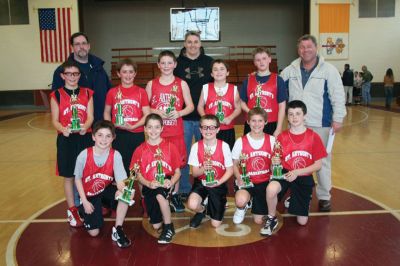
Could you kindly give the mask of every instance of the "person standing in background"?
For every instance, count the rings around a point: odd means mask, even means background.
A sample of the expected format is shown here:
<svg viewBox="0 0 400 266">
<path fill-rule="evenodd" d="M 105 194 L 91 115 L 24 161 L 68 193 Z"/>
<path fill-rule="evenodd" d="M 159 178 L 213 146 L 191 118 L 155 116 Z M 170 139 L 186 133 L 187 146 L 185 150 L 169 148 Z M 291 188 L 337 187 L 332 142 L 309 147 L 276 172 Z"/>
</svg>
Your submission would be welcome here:
<svg viewBox="0 0 400 266">
<path fill-rule="evenodd" d="M 384 77 L 384 81 L 385 99 L 385 107 L 390 110 L 392 101 L 393 96 L 394 78 L 393 72 L 391 68 L 388 68 Z"/>
<path fill-rule="evenodd" d="M 363 101 L 366 106 L 370 106 L 369 105 L 371 101 L 371 96 L 370 92 L 371 86 L 371 82 L 373 78 L 373 76 L 369 70 L 368 72 L 367 66 L 363 65 L 362 68 L 363 73 L 362 76 L 363 83 L 362 84 L 362 95 Z"/>
<path fill-rule="evenodd" d="M 351 71 L 350 66 L 349 64 L 345 64 L 345 68 L 342 76 L 342 80 L 344 88 L 346 100 L 346 105 L 350 105 L 352 104 L 353 90 L 354 75 L 352 69 Z"/>
</svg>

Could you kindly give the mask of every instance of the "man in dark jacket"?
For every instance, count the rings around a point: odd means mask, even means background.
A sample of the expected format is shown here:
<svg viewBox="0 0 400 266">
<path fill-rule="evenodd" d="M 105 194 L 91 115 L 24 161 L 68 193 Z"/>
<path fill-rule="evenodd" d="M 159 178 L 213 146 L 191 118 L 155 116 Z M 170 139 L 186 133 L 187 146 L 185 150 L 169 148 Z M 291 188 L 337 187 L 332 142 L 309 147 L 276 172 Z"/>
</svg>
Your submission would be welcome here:
<svg viewBox="0 0 400 266">
<path fill-rule="evenodd" d="M 174 75 L 186 81 L 190 89 L 191 96 L 195 107 L 195 110 L 191 113 L 183 117 L 184 123 L 184 134 L 187 153 L 189 155 L 192 143 L 193 135 L 196 141 L 200 140 L 201 136 L 199 128 L 199 120 L 200 116 L 197 111 L 197 107 L 203 85 L 212 81 L 211 72 L 211 64 L 213 59 L 205 54 L 202 46 L 201 48 L 200 32 L 190 31 L 185 34 L 184 47 L 181 51 L 179 56 L 177 59 L 177 66 L 174 71 Z M 187 165 L 182 171 L 182 175 L 180 181 L 180 187 L 179 191 L 185 198 L 192 188 L 189 179 L 189 168 Z"/>
<path fill-rule="evenodd" d="M 342 81 L 344 88 L 346 100 L 346 105 L 351 105 L 352 103 L 353 90 L 354 76 L 353 72 L 350 68 L 350 66 L 349 64 L 345 64 L 345 68 L 342 77 Z"/>
<path fill-rule="evenodd" d="M 94 122 L 103 119 L 103 115 L 107 91 L 111 88 L 111 83 L 108 76 L 103 67 L 105 61 L 89 53 L 90 49 L 90 45 L 87 35 L 81 32 L 77 32 L 72 35 L 70 39 L 70 44 L 73 50 L 68 59 L 74 61 L 79 65 L 81 73 L 79 81 L 79 86 L 86 87 L 92 89 L 94 92 L 93 101 L 94 99 Z M 54 72 L 52 86 L 52 91 L 64 86 L 64 80 L 60 77 L 62 69 L 60 65 Z"/>
</svg>

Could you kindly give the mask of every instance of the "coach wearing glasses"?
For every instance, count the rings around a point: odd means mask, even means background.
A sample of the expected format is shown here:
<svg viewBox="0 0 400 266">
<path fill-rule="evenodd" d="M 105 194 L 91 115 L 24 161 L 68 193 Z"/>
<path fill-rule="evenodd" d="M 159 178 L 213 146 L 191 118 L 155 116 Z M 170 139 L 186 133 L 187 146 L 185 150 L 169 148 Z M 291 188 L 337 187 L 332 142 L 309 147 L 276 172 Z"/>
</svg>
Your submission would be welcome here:
<svg viewBox="0 0 400 266">
<path fill-rule="evenodd" d="M 77 32 L 72 35 L 70 39 L 70 44 L 73 50 L 68 59 L 74 61 L 79 65 L 81 73 L 79 81 L 79 86 L 91 88 L 95 92 L 93 97 L 94 103 L 94 122 L 103 119 L 103 115 L 106 95 L 111 85 L 109 78 L 103 67 L 105 61 L 89 53 L 90 49 L 90 45 L 87 35 L 81 32 Z M 60 65 L 54 72 L 52 86 L 52 91 L 64 86 L 64 80 L 60 77 L 62 69 Z"/>
</svg>

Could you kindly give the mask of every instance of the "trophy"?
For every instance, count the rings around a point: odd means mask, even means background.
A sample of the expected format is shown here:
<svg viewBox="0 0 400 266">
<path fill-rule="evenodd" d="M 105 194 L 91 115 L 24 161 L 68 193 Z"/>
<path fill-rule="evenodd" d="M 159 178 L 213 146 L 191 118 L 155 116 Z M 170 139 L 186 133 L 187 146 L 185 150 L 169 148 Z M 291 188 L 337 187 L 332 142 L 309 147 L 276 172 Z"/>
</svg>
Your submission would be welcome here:
<svg viewBox="0 0 400 266">
<path fill-rule="evenodd" d="M 116 98 L 117 102 L 116 105 L 117 109 L 117 113 L 115 114 L 116 118 L 115 126 L 123 126 L 125 122 L 124 123 L 124 118 L 122 109 L 122 105 L 121 101 L 122 97 L 122 93 L 120 89 L 121 88 L 119 88 L 115 98 Z"/>
<path fill-rule="evenodd" d="M 216 179 L 215 181 L 215 173 L 213 169 L 207 169 L 204 171 L 205 179 L 206 180 L 202 180 L 203 185 L 206 186 L 210 186 L 214 185 L 218 183 Z M 205 146 L 204 157 L 204 164 L 211 165 L 212 165 L 212 161 L 211 159 L 212 155 L 210 147 Z"/>
<path fill-rule="evenodd" d="M 135 178 L 136 180 L 137 175 L 139 172 L 139 167 L 138 163 L 135 163 L 133 167 L 130 171 L 129 181 L 128 186 L 125 186 L 122 194 L 118 195 L 116 198 L 116 199 L 125 203 L 131 206 L 136 202 L 132 199 L 131 198 L 135 191 L 134 187 L 133 189 Z"/>
<path fill-rule="evenodd" d="M 256 90 L 256 102 L 255 107 L 261 107 L 261 99 L 262 85 L 260 84 L 258 84 Z"/>
<path fill-rule="evenodd" d="M 75 95 L 74 92 L 71 96 L 70 101 L 72 115 L 71 120 L 71 132 L 76 132 L 81 130 L 80 119 L 78 115 L 78 109 L 76 105 L 78 102 L 77 95 Z"/>
<path fill-rule="evenodd" d="M 221 123 L 224 119 L 223 107 L 222 102 L 222 95 L 218 94 L 218 98 L 217 111 L 215 115 Z"/>
<path fill-rule="evenodd" d="M 178 89 L 177 85 L 174 85 L 171 89 L 171 95 L 169 100 L 169 104 L 166 110 L 166 114 L 168 115 L 170 113 L 175 110 L 176 94 L 176 93 Z"/>
<path fill-rule="evenodd" d="M 162 152 L 160 148 L 158 148 L 156 149 L 156 153 L 154 156 L 156 159 L 157 160 L 156 163 L 157 172 L 155 174 L 155 178 L 158 183 L 163 186 L 164 184 L 165 177 L 165 173 L 163 172 L 162 161 Z"/>
<path fill-rule="evenodd" d="M 273 164 L 272 170 L 272 174 L 271 179 L 282 180 L 280 179 L 285 179 L 285 178 L 282 172 L 283 168 L 281 164 Z M 275 141 L 274 148 L 274 155 L 272 155 L 276 158 L 281 158 L 282 154 L 282 148 L 280 143 L 278 142 L 280 141 Z"/>
<path fill-rule="evenodd" d="M 243 185 L 239 186 L 239 189 L 246 188 L 254 187 L 254 184 L 251 182 L 250 177 L 247 172 L 247 168 L 246 166 L 248 158 L 248 155 L 243 153 L 241 153 L 239 157 L 239 163 L 241 171 L 241 175 L 240 175 L 242 182 L 243 180 Z"/>
</svg>

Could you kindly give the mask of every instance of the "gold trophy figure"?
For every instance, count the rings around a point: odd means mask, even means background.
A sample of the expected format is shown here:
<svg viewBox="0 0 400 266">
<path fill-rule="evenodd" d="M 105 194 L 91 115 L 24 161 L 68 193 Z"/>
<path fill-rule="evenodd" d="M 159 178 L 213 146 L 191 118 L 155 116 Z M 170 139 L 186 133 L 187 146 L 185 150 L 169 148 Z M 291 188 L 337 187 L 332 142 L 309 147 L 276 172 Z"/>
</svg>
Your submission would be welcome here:
<svg viewBox="0 0 400 266">
<path fill-rule="evenodd" d="M 171 89 L 171 95 L 169 100 L 169 104 L 166 110 L 166 114 L 168 115 L 170 113 L 175 110 L 176 97 L 176 93 L 178 89 L 177 85 L 174 85 Z"/>
<path fill-rule="evenodd" d="M 222 100 L 222 96 L 223 96 L 221 92 L 217 93 L 218 97 L 217 110 L 216 114 L 215 114 L 219 121 L 222 122 L 224 119 L 223 105 Z"/>
<path fill-rule="evenodd" d="M 285 178 L 282 172 L 283 168 L 281 164 L 280 163 L 278 164 L 273 164 L 272 173 L 271 179 L 282 180 L 280 179 L 285 179 Z M 276 158 L 281 158 L 282 156 L 282 149 L 281 145 L 279 141 L 275 141 L 274 148 L 274 155 L 272 155 Z"/>
<path fill-rule="evenodd" d="M 258 84 L 256 90 L 256 102 L 255 107 L 261 107 L 261 99 L 262 89 L 262 85 L 260 84 Z"/>
<path fill-rule="evenodd" d="M 77 95 L 73 92 L 72 96 L 71 94 L 70 102 L 72 115 L 71 120 L 71 132 L 76 132 L 81 130 L 80 119 L 78 115 L 78 110 L 77 106 L 78 100 Z"/>
<path fill-rule="evenodd" d="M 204 186 L 212 186 L 218 183 L 216 179 L 215 181 L 215 174 L 214 169 L 210 168 L 212 169 L 205 169 L 204 174 L 206 178 L 202 182 Z M 206 146 L 204 150 L 204 164 L 206 164 L 210 167 L 212 164 L 211 156 L 212 158 L 211 148 L 207 146 Z"/>
<path fill-rule="evenodd" d="M 115 98 L 117 101 L 116 105 L 117 109 L 117 113 L 115 114 L 116 118 L 115 126 L 123 126 L 125 124 L 124 119 L 123 113 L 121 99 L 122 101 L 122 93 L 120 89 L 121 88 L 119 88 Z"/>
<path fill-rule="evenodd" d="M 163 173 L 162 160 L 162 152 L 160 148 L 158 148 L 156 149 L 156 153 L 154 156 L 156 159 L 157 160 L 156 163 L 157 172 L 155 174 L 155 178 L 158 183 L 162 186 L 164 185 L 165 175 L 164 171 Z"/>
<path fill-rule="evenodd" d="M 132 199 L 131 198 L 133 194 L 134 196 L 135 189 L 133 188 L 135 179 L 137 178 L 137 174 L 139 173 L 139 167 L 138 163 L 135 163 L 133 167 L 130 171 L 130 175 L 128 179 L 129 180 L 128 185 L 124 187 L 123 193 L 117 196 L 116 199 L 125 203 L 129 205 L 130 206 L 131 206 L 136 202 Z"/>
<path fill-rule="evenodd" d="M 254 187 L 254 184 L 251 182 L 250 177 L 247 172 L 247 165 L 248 155 L 243 153 L 241 153 L 239 157 L 239 163 L 241 171 L 241 175 L 240 176 L 243 183 L 243 185 L 239 186 L 239 189 L 245 188 Z"/>
</svg>

